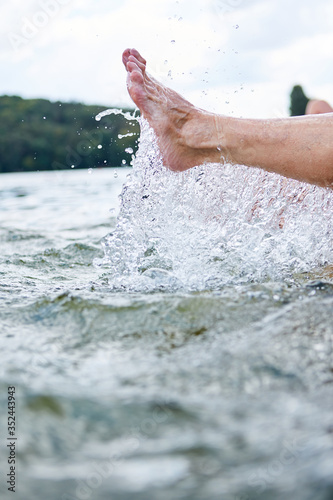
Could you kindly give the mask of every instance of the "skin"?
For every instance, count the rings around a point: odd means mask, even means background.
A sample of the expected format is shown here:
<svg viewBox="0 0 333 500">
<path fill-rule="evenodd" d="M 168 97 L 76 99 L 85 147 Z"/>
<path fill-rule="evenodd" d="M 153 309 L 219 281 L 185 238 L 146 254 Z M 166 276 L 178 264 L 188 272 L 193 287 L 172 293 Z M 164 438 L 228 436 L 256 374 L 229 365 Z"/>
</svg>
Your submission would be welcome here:
<svg viewBox="0 0 333 500">
<path fill-rule="evenodd" d="M 227 162 L 255 167 L 291 178 L 325 187 L 333 188 L 333 113 L 278 119 L 243 119 L 210 113 L 194 106 L 177 93 L 153 79 L 146 71 L 146 62 L 136 49 L 126 49 L 123 54 L 123 62 L 127 71 L 127 84 L 129 93 L 133 101 L 155 131 L 165 166 L 174 171 L 182 171 L 204 163 L 223 163 Z"/>
<path fill-rule="evenodd" d="M 321 100 L 310 100 L 307 105 L 306 109 L 305 114 L 316 114 L 331 113 L 333 112 L 333 108 L 325 101 Z"/>
</svg>

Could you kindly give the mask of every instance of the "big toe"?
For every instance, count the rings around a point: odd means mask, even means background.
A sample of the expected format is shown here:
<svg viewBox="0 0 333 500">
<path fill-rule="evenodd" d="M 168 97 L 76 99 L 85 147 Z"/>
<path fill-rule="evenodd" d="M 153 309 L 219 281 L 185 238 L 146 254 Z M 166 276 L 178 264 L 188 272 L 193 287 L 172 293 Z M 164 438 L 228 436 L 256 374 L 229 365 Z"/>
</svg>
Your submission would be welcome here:
<svg viewBox="0 0 333 500">
<path fill-rule="evenodd" d="M 131 54 L 131 49 L 127 49 L 123 51 L 122 59 L 123 63 L 125 66 L 126 67 L 128 61 Z"/>
<path fill-rule="evenodd" d="M 146 61 L 141 55 L 134 47 L 130 52 L 132 56 L 134 56 L 139 62 L 145 66 L 146 65 Z"/>
</svg>

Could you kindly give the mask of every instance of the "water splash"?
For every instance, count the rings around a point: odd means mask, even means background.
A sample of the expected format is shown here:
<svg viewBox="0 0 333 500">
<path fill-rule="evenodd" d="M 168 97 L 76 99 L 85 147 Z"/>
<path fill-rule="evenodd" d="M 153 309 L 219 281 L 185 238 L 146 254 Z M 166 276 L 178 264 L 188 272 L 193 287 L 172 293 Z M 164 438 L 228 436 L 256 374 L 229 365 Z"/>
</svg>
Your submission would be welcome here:
<svg viewBox="0 0 333 500">
<path fill-rule="evenodd" d="M 99 121 L 106 116 L 113 115 L 122 115 L 125 119 L 130 120 L 128 121 L 138 120 L 138 116 L 135 110 L 133 113 L 127 112 L 123 112 L 123 110 L 116 108 L 111 108 L 101 112 L 95 116 L 95 121 Z"/>
<path fill-rule="evenodd" d="M 121 196 L 121 208 L 115 231 L 107 236 L 104 241 L 105 258 L 103 262 L 110 270 L 110 287 L 141 291 L 186 289 L 191 290 L 218 289 L 228 284 L 247 283 L 255 281 L 277 280 L 290 278 L 295 273 L 307 272 L 316 267 L 332 263 L 332 218 L 333 196 L 330 190 L 284 179 L 278 175 L 243 166 L 210 164 L 194 168 L 183 173 L 174 173 L 164 167 L 154 134 L 145 120 L 140 119 L 141 127 L 140 146 L 133 164 L 133 170 L 123 188 Z"/>
</svg>

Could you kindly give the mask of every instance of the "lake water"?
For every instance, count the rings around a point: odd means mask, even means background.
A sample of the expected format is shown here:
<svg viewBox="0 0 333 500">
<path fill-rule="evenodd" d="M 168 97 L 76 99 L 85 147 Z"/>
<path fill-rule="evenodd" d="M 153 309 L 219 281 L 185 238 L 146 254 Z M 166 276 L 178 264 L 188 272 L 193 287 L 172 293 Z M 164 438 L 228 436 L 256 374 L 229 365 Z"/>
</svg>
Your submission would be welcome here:
<svg viewBox="0 0 333 500">
<path fill-rule="evenodd" d="M 0 334 L 1 434 L 1 498 L 64 500 L 174 500 L 235 500 L 258 499 L 329 500 L 333 498 L 333 347 L 332 196 L 329 191 L 293 183 L 285 185 L 284 180 L 240 167 L 205 166 L 180 175 L 164 171 L 153 144 L 155 140 L 146 129 L 134 168 L 0 175 Z M 7 491 L 7 386 L 16 387 L 16 494 Z"/>
</svg>

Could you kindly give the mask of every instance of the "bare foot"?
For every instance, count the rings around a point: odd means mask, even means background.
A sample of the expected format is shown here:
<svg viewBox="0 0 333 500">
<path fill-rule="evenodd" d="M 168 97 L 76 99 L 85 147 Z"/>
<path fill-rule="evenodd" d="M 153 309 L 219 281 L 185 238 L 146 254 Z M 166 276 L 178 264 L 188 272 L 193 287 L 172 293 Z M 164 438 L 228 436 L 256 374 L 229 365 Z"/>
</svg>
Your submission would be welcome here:
<svg viewBox="0 0 333 500">
<path fill-rule="evenodd" d="M 126 49 L 123 54 L 123 62 L 128 73 L 127 84 L 129 93 L 132 99 L 155 132 L 158 139 L 159 145 L 165 166 L 174 171 L 182 171 L 205 162 L 220 161 L 220 150 L 218 146 L 218 133 L 215 115 L 198 109 L 174 91 L 164 86 L 147 74 L 146 69 L 146 62 L 136 49 Z"/>
</svg>

